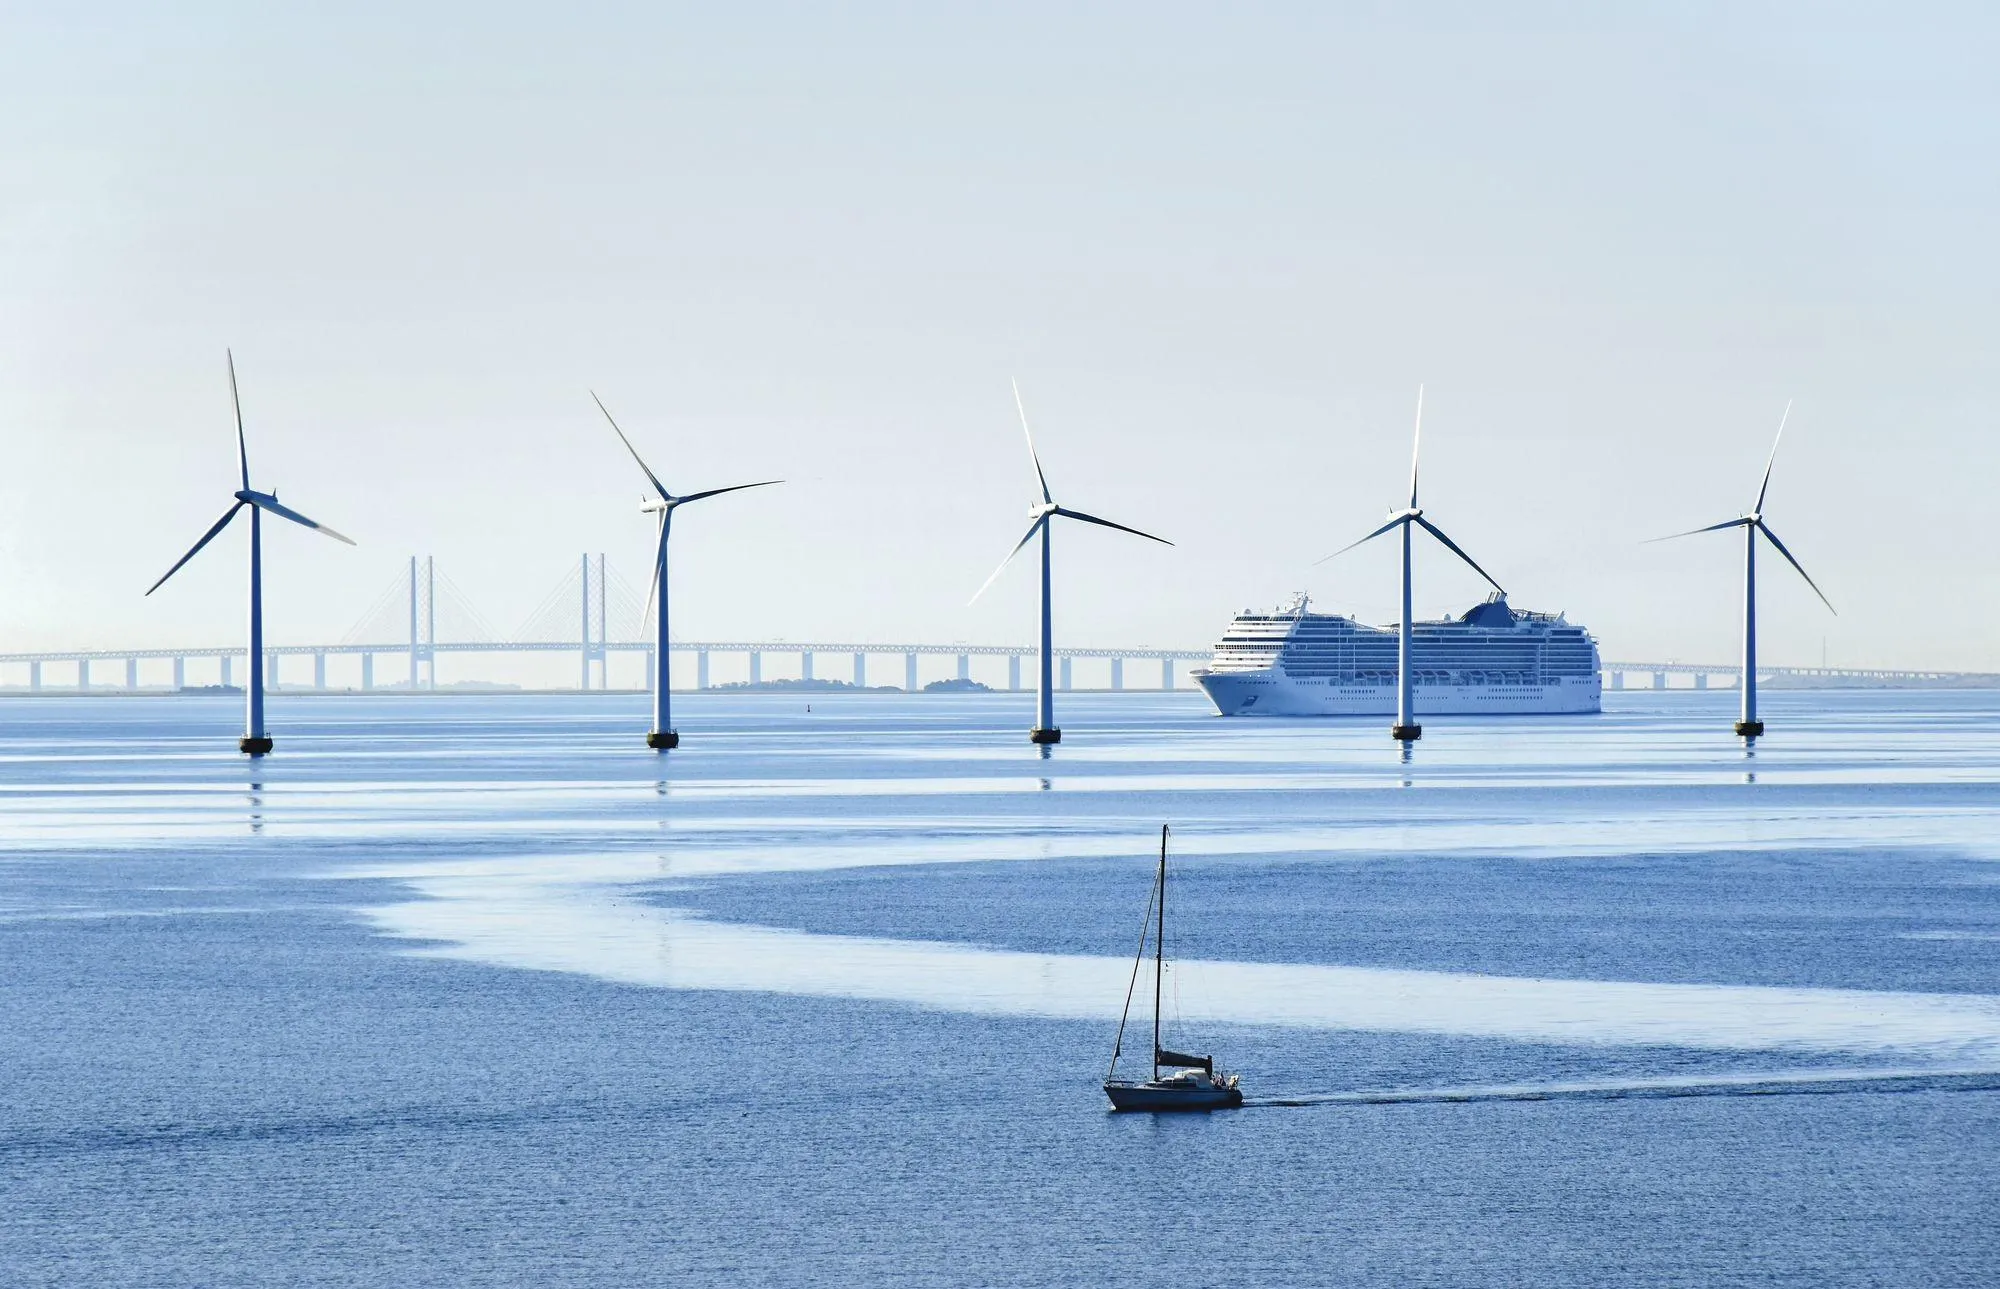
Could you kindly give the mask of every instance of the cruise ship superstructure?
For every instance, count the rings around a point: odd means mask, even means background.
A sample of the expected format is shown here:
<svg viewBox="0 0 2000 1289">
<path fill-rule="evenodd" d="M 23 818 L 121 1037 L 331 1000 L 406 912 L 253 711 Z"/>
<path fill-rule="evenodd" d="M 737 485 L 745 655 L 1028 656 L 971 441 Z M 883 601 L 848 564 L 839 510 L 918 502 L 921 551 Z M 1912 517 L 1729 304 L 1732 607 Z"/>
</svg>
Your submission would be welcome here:
<svg viewBox="0 0 2000 1289">
<path fill-rule="evenodd" d="M 1343 616 L 1310 612 L 1304 594 L 1290 605 L 1274 611 L 1239 612 L 1218 643 L 1209 666 L 1192 673 L 1222 716 L 1394 715 L 1397 710 L 1398 629 L 1368 625 Z M 1601 677 L 1596 640 L 1560 615 L 1515 610 L 1497 593 L 1457 618 L 1411 623 L 1415 710 L 1419 715 L 1595 713 L 1601 709 Z"/>
</svg>

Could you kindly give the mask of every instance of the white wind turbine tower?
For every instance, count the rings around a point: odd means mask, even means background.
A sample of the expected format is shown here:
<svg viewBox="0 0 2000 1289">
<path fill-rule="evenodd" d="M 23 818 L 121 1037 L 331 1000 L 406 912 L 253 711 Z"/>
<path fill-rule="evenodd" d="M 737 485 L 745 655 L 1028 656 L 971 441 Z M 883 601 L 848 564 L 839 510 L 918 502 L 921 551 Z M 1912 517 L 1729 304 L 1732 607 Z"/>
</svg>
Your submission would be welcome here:
<svg viewBox="0 0 2000 1289">
<path fill-rule="evenodd" d="M 1762 534 L 1807 583 L 1831 612 L 1837 612 L 1800 564 L 1764 521 L 1763 510 L 1776 454 L 1792 405 L 1788 400 L 1755 502 L 1750 511 L 1739 517 L 1690 531 L 1651 540 L 1656 541 L 1739 527 L 1745 530 L 1744 599 L 1740 720 L 1734 726 L 1735 734 L 1752 740 L 1764 733 L 1765 726 L 1757 717 L 1756 688 L 1756 594 L 1755 561 L 1758 533 Z"/>
<path fill-rule="evenodd" d="M 672 494 L 646 464 L 593 390 L 592 397 L 647 479 L 656 496 L 643 501 L 640 512 L 658 515 L 658 532 L 655 564 L 648 592 L 648 608 L 656 610 L 652 726 L 645 741 L 650 748 L 663 751 L 678 746 L 678 733 L 672 728 L 670 706 L 668 550 L 673 512 L 680 506 L 726 493 L 783 482 L 774 480 L 708 490 L 680 496 Z"/>
<path fill-rule="evenodd" d="M 1041 540 L 1041 600 L 1037 720 L 1028 737 L 1036 744 L 1060 743 L 1061 730 L 1055 726 L 1053 712 L 1053 663 L 1051 609 L 1051 543 L 1052 520 L 1059 516 L 1126 532 L 1171 546 L 1169 541 L 1117 523 L 1060 506 L 1054 502 L 1032 440 L 1017 381 L 1013 391 L 1043 500 L 1030 508 L 1031 524 L 1024 536 L 971 599 L 975 602 L 995 581 L 1013 557 L 1039 533 Z"/>
<path fill-rule="evenodd" d="M 353 540 L 281 504 L 275 493 L 267 494 L 251 490 L 241 410 L 232 354 L 226 351 L 238 443 L 241 488 L 234 493 L 234 504 L 145 594 L 149 596 L 217 536 L 245 506 L 250 508 L 248 641 L 245 734 L 239 742 L 240 751 L 258 757 L 271 751 L 274 745 L 264 725 L 264 669 L 261 582 L 261 512 L 268 511 L 352 546 Z"/>
<path fill-rule="evenodd" d="M 1412 598 L 1412 526 L 1419 526 L 1448 548 L 1504 596 L 1504 589 L 1440 529 L 1426 518 L 1417 503 L 1423 388 L 1419 386 L 1408 504 L 1404 510 L 1392 512 L 1385 523 L 1364 537 L 1317 562 L 1323 563 L 1399 526 L 1401 530 L 1401 612 L 1398 630 L 1398 703 L 1396 721 L 1391 732 L 1393 738 L 1406 743 L 1421 737 L 1421 726 L 1416 723 L 1413 708 L 1413 679 L 1411 665 Z"/>
</svg>

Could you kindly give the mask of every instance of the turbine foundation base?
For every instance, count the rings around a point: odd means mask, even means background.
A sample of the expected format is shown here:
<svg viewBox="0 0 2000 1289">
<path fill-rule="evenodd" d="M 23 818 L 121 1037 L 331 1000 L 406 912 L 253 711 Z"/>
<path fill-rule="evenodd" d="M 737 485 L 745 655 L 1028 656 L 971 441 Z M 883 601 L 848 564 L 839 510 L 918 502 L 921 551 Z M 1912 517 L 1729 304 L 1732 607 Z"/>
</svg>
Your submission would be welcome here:
<svg viewBox="0 0 2000 1289">
<path fill-rule="evenodd" d="M 679 737 L 676 731 L 650 731 L 646 737 L 647 747 L 662 751 L 676 748 L 679 743 Z"/>
<path fill-rule="evenodd" d="M 1391 735 L 1393 739 L 1403 742 L 1412 742 L 1421 738 L 1422 726 L 1415 724 L 1403 725 L 1399 724 L 1392 726 Z"/>
<path fill-rule="evenodd" d="M 270 753 L 274 747 L 274 742 L 269 736 L 246 736 L 239 740 L 239 749 L 242 753 L 252 756 L 260 756 Z"/>
<path fill-rule="evenodd" d="M 1032 743 L 1043 745 L 1060 743 L 1062 735 L 1060 728 L 1036 728 L 1029 731 L 1029 738 Z"/>
<path fill-rule="evenodd" d="M 1753 738 L 1763 735 L 1765 731 L 1765 724 L 1760 721 L 1739 721 L 1733 726 L 1735 735 L 1747 738 Z"/>
</svg>

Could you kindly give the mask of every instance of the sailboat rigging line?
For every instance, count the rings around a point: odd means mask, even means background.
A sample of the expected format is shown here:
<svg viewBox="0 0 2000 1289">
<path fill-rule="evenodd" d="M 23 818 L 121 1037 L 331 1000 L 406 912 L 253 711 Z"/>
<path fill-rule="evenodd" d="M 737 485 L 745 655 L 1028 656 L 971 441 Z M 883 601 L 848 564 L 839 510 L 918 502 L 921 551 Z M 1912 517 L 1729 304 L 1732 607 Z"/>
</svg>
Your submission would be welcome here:
<svg viewBox="0 0 2000 1289">
<path fill-rule="evenodd" d="M 1130 1004 L 1136 988 L 1136 977 L 1150 933 L 1154 903 L 1158 891 L 1155 887 L 1149 889 L 1148 903 L 1142 921 L 1141 935 L 1135 957 L 1127 994 L 1118 1029 L 1110 1068 L 1106 1075 L 1107 1080 L 1115 1076 L 1117 1062 L 1122 1051 L 1122 1037 L 1129 1015 Z"/>
<path fill-rule="evenodd" d="M 1161 1023 L 1160 1007 L 1164 944 L 1164 909 L 1166 890 L 1166 869 L 1168 826 L 1163 824 L 1158 875 L 1157 930 L 1154 943 L 1156 960 L 1153 1038 L 1153 1081 L 1157 1082 L 1159 1078 Z"/>
</svg>

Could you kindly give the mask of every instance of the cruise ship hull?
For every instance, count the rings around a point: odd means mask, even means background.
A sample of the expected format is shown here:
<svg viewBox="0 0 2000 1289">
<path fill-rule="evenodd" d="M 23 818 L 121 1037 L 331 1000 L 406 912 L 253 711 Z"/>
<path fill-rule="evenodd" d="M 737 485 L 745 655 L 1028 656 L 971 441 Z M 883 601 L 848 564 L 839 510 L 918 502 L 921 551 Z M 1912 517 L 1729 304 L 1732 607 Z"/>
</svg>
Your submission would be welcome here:
<svg viewBox="0 0 2000 1289">
<path fill-rule="evenodd" d="M 1198 671 L 1193 674 L 1221 716 L 1395 716 L 1397 707 L 1396 684 L 1356 683 L 1335 678 L 1293 677 L 1276 668 L 1262 671 Z M 1539 684 L 1416 684 L 1412 700 L 1417 716 L 1487 714 L 1562 714 L 1595 713 L 1601 711 L 1601 677 L 1595 674 L 1562 678 Z"/>
</svg>

